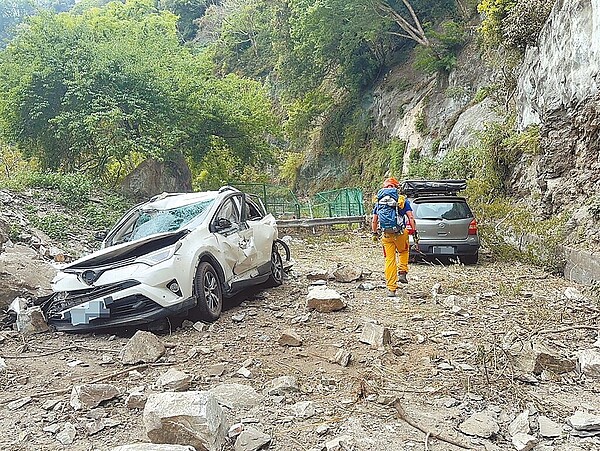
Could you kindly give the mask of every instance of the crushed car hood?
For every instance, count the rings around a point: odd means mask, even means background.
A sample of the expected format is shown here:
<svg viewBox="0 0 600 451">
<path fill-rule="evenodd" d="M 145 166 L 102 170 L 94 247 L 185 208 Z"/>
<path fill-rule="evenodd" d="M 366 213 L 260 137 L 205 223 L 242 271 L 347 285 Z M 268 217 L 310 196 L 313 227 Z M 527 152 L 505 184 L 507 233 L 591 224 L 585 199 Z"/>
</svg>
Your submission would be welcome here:
<svg viewBox="0 0 600 451">
<path fill-rule="evenodd" d="M 104 266 L 109 265 L 126 260 L 134 259 L 152 252 L 169 246 L 174 244 L 190 232 L 186 229 L 182 229 L 177 231 L 150 236 L 136 241 L 121 244 L 102 249 L 60 268 L 64 272 L 76 271 L 88 268 Z"/>
</svg>

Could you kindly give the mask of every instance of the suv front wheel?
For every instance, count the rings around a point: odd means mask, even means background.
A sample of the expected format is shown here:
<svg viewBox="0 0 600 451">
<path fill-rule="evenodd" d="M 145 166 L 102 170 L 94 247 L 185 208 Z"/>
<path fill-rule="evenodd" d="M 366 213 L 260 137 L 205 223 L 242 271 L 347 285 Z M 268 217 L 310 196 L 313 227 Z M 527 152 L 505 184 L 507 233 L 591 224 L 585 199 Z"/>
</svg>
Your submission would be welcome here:
<svg viewBox="0 0 600 451">
<path fill-rule="evenodd" d="M 268 279 L 267 284 L 272 287 L 279 286 L 283 283 L 284 273 L 283 263 L 282 258 L 276 246 L 273 246 L 272 250 L 271 259 L 271 273 Z"/>
<path fill-rule="evenodd" d="M 197 316 L 201 320 L 212 322 L 216 321 L 220 316 L 223 306 L 223 299 L 221 285 L 217 272 L 209 262 L 201 262 L 198 266 L 194 280 L 194 293 L 197 299 L 197 305 L 192 310 L 193 316 Z"/>
</svg>

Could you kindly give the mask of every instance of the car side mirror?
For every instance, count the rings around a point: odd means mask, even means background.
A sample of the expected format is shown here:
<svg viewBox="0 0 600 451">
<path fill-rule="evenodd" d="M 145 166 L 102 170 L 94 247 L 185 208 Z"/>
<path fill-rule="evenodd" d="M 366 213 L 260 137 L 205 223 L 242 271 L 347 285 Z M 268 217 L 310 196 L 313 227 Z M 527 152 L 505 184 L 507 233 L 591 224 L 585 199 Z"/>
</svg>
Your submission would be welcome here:
<svg viewBox="0 0 600 451">
<path fill-rule="evenodd" d="M 218 218 L 217 222 L 217 226 L 218 230 L 221 230 L 228 229 L 232 227 L 232 223 L 229 219 L 223 218 Z"/>
<path fill-rule="evenodd" d="M 97 241 L 102 241 L 106 238 L 107 234 L 107 231 L 97 231 L 94 236 Z"/>
</svg>

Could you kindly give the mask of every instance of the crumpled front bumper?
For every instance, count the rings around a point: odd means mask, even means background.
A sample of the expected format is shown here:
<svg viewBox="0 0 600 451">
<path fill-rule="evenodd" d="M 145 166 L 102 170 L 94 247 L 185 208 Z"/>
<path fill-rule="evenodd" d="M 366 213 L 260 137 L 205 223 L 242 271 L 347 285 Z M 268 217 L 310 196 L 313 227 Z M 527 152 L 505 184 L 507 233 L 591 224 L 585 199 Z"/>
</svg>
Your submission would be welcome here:
<svg viewBox="0 0 600 451">
<path fill-rule="evenodd" d="M 162 306 L 148 296 L 148 287 L 135 280 L 129 280 L 122 282 L 81 290 L 62 292 L 55 293 L 41 305 L 49 324 L 59 331 L 84 331 L 145 324 L 170 316 L 185 312 L 196 305 L 196 298 L 193 296 L 169 306 Z"/>
</svg>

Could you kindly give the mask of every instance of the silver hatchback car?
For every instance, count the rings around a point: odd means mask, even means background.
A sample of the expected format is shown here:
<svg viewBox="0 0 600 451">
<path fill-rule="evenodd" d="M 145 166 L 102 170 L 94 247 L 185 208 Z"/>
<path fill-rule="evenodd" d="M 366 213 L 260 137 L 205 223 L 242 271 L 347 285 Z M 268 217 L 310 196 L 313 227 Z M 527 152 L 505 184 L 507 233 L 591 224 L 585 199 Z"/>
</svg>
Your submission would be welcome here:
<svg viewBox="0 0 600 451">
<path fill-rule="evenodd" d="M 437 259 L 446 258 L 456 258 L 465 264 L 477 264 L 480 245 L 477 222 L 465 198 L 456 194 L 466 188 L 466 180 L 409 180 L 402 183 L 402 190 L 411 203 L 419 238 L 418 246 L 411 237 L 410 257 L 412 261 L 422 258 Z"/>
</svg>

